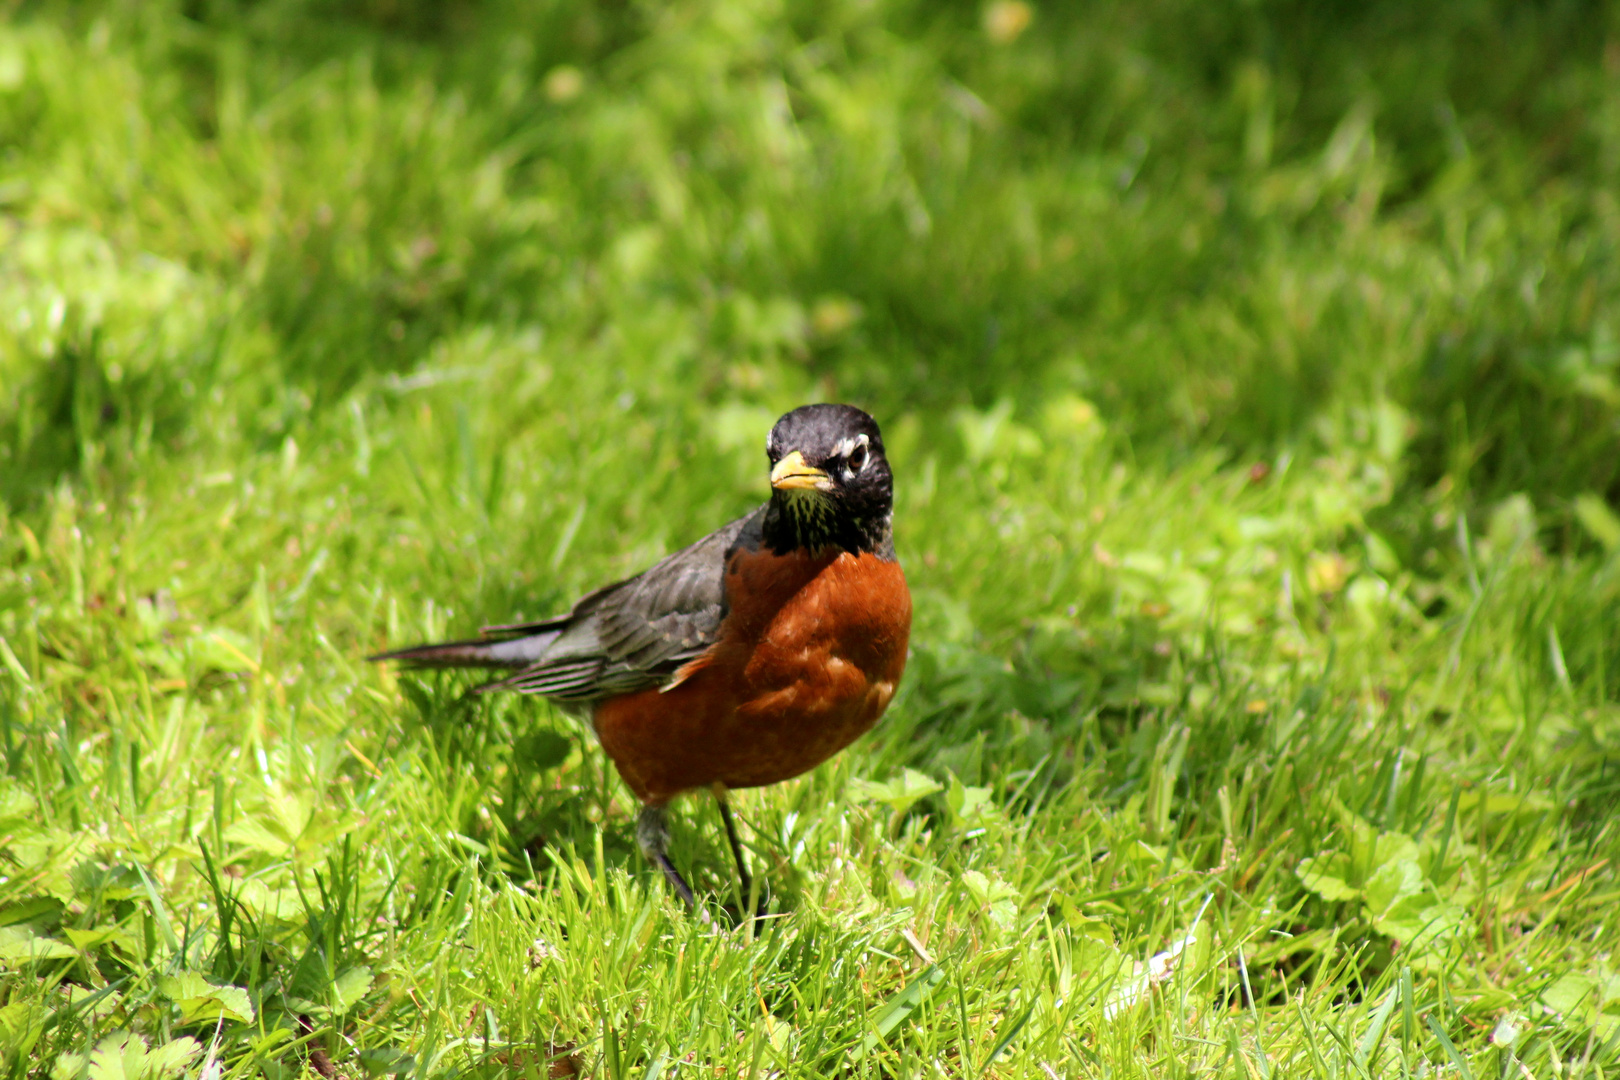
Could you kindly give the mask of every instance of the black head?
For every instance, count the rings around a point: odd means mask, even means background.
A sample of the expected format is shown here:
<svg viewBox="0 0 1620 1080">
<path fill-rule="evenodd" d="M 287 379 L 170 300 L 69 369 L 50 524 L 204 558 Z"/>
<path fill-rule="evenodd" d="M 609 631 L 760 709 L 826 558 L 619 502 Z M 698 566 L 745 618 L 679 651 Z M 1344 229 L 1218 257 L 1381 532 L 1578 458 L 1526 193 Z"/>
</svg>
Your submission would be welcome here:
<svg viewBox="0 0 1620 1080">
<path fill-rule="evenodd" d="M 767 442 L 773 492 L 764 526 L 766 542 L 779 552 L 801 547 L 813 549 L 836 545 L 853 552 L 869 551 L 892 557 L 893 482 L 878 426 L 871 416 L 851 405 L 817 404 L 799 407 L 783 416 L 773 427 Z"/>
</svg>

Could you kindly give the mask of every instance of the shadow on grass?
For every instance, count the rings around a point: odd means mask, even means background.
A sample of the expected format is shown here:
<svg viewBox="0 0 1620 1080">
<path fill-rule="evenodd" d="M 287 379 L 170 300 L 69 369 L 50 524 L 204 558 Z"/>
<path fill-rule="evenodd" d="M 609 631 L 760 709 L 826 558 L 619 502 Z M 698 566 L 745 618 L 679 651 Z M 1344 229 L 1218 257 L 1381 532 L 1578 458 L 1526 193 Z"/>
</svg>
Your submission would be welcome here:
<svg viewBox="0 0 1620 1080">
<path fill-rule="evenodd" d="M 444 784 L 467 798 L 450 800 L 462 807 L 458 832 L 487 850 L 487 865 L 519 888 L 543 888 L 560 858 L 590 876 L 618 870 L 644 879 L 649 889 L 667 888 L 657 870 L 641 855 L 635 840 L 636 805 L 583 719 L 568 716 L 542 699 L 514 694 L 479 695 L 466 675 L 404 675 L 399 684 L 413 711 L 403 731 Z M 698 791 L 675 803 L 670 855 L 705 905 L 713 905 L 739 923 L 734 864 L 710 794 Z M 784 859 L 771 857 L 768 838 L 750 833 L 748 860 L 770 914 L 781 914 L 798 906 L 795 876 Z"/>
</svg>

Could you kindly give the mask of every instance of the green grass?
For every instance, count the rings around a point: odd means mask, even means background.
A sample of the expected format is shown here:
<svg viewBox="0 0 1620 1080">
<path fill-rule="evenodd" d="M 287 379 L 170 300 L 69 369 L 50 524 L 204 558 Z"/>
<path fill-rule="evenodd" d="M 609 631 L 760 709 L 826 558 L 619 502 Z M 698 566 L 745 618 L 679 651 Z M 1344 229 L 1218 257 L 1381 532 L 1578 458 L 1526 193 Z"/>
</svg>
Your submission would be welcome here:
<svg viewBox="0 0 1620 1080">
<path fill-rule="evenodd" d="M 1620 103 L 1613 8 L 1575 3 L 946 5 L 737 3 L 627 6 L 198 0 L 192 2 L 0 5 L 0 1049 L 7 1076 L 548 1075 L 887 1077 L 1613 1077 L 1620 1068 L 1620 342 Z M 766 491 L 761 441 L 778 412 L 823 397 L 861 402 L 883 422 L 898 480 L 897 543 L 916 597 L 913 656 L 900 694 L 878 731 L 804 779 L 737 797 L 747 844 L 781 917 L 737 925 L 720 822 L 705 798 L 679 805 L 675 849 L 719 922 L 689 916 L 635 854 L 632 801 L 583 727 L 539 701 L 469 697 L 465 678 L 405 676 L 362 661 L 377 649 L 552 611 L 752 507 Z"/>
</svg>

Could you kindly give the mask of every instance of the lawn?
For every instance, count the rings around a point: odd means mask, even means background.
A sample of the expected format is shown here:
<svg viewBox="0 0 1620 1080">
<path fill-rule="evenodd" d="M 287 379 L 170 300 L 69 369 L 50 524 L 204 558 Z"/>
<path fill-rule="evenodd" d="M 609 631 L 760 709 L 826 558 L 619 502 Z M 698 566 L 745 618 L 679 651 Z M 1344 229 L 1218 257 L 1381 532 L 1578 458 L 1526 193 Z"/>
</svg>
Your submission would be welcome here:
<svg viewBox="0 0 1620 1080">
<path fill-rule="evenodd" d="M 1615 1077 L 1620 1046 L 1620 9 L 1568 0 L 1339 5 L 1243 0 L 1068 4 L 757 0 L 655 4 L 398 0 L 6 2 L 0 16 L 0 1068 L 10 1077 L 920 1077 Z M 860 403 L 881 421 L 897 478 L 896 539 L 917 607 L 906 680 L 880 728 L 806 777 L 735 797 L 751 861 L 770 884 L 772 918 L 738 919 L 724 832 L 707 796 L 676 805 L 674 852 L 711 918 L 688 913 L 635 851 L 635 803 L 581 723 L 537 699 L 468 695 L 472 677 L 402 673 L 363 659 L 383 649 L 547 613 L 746 512 L 767 494 L 763 437 L 781 411 L 826 398 Z"/>
</svg>

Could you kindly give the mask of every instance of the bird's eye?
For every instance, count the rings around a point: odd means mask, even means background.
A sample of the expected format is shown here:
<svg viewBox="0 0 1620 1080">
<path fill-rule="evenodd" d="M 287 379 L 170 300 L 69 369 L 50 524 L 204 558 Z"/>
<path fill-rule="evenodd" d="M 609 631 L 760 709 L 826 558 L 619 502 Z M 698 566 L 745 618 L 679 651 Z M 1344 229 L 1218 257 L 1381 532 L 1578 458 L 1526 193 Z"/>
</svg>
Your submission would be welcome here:
<svg viewBox="0 0 1620 1080">
<path fill-rule="evenodd" d="M 866 445 L 862 444 L 855 447 L 848 456 L 848 468 L 852 474 L 857 474 L 863 470 L 868 461 L 868 451 Z"/>
</svg>

